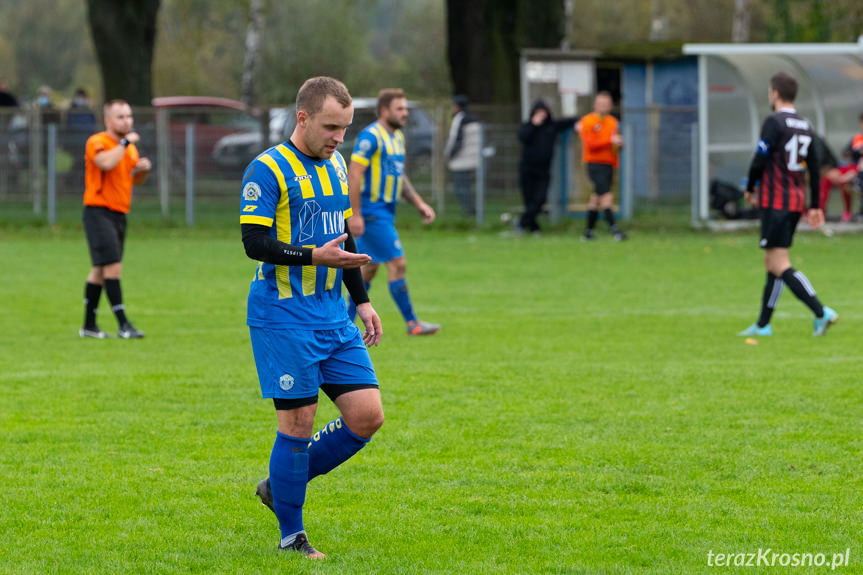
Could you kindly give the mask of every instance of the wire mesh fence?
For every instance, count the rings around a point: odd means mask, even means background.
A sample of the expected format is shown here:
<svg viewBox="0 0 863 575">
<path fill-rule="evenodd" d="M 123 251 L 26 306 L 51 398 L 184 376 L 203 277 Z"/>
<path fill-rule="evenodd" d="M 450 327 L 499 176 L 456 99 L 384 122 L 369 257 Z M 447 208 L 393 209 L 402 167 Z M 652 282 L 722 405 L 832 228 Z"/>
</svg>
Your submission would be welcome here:
<svg viewBox="0 0 863 575">
<path fill-rule="evenodd" d="M 269 146 L 286 140 L 293 129 L 294 113 L 292 106 L 265 108 L 256 111 L 208 106 L 135 107 L 135 130 L 140 134 L 139 153 L 154 164 L 148 180 L 134 191 L 132 214 L 136 220 L 179 225 L 209 223 L 228 225 L 237 221 L 242 174 L 247 163 Z M 84 147 L 88 137 L 104 128 L 99 110 L 49 110 L 0 108 L 0 222 L 70 223 L 79 221 L 84 188 Z M 453 175 L 448 169 L 444 151 L 452 117 L 449 105 L 411 103 L 410 120 L 405 129 L 407 148 L 406 170 L 418 192 L 438 210 L 441 220 L 492 225 L 517 219 L 522 209 L 518 167 L 522 148 L 517 138 L 518 110 L 514 107 L 476 107 L 473 112 L 481 126 L 482 165 L 472 179 L 471 203 L 480 210 L 466 211 L 453 192 Z M 693 109 L 624 110 L 623 126 L 631 139 L 624 151 L 630 155 L 630 177 L 622 172 L 616 187 L 631 185 L 634 211 L 656 204 L 688 203 L 692 178 L 691 127 L 696 115 Z M 553 220 L 581 214 L 591 189 L 580 160 L 580 141 L 571 131 L 560 138 L 553 168 L 548 208 Z M 354 121 L 340 150 L 348 161 L 357 131 L 375 120 L 375 104 L 357 98 Z"/>
</svg>

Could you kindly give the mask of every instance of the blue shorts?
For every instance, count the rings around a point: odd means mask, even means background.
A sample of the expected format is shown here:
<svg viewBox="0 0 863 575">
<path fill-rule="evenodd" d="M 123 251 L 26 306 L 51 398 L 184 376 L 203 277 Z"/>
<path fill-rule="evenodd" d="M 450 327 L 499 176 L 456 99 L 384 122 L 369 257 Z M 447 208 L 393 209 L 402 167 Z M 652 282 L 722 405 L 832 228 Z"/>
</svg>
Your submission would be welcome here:
<svg viewBox="0 0 863 575">
<path fill-rule="evenodd" d="M 361 384 L 378 385 L 376 375 L 367 349 L 357 326 L 352 324 L 342 328 L 326 330 L 271 329 L 250 326 L 251 341 L 263 398 L 298 399 L 316 397 L 322 384 L 342 385 L 347 384 Z"/>
<path fill-rule="evenodd" d="M 404 252 L 397 232 L 395 228 L 394 221 L 388 218 L 379 218 L 371 216 L 365 219 L 365 232 L 361 237 L 356 239 L 358 252 L 368 254 L 374 263 L 384 263 L 403 256 Z"/>
</svg>

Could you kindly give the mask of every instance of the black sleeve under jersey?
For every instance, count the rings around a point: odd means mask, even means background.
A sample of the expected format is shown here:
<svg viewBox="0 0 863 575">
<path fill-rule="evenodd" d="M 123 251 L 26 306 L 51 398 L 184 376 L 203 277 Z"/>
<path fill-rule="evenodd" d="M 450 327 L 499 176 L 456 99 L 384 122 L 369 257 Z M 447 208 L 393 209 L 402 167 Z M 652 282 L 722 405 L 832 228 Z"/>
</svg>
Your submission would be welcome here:
<svg viewBox="0 0 863 575">
<path fill-rule="evenodd" d="M 782 129 L 777 119 L 771 115 L 765 121 L 762 127 L 760 139 L 758 143 L 756 152 L 751 163 L 748 176 L 747 191 L 753 192 L 755 183 L 760 180 L 768 159 L 780 141 Z"/>
<path fill-rule="evenodd" d="M 818 153 L 812 151 L 807 159 L 807 166 L 809 173 L 810 195 L 810 209 L 820 209 L 820 174 L 821 160 Z"/>
<path fill-rule="evenodd" d="M 296 246 L 279 241 L 270 236 L 270 227 L 257 224 L 241 224 L 242 239 L 247 256 L 251 259 L 277 265 L 299 266 L 312 264 L 312 248 L 307 248 Z"/>
<path fill-rule="evenodd" d="M 352 269 L 344 269 L 342 274 L 343 282 L 347 289 L 355 306 L 365 303 L 370 302 L 362 277 L 361 268 L 356 268 Z M 345 220 L 345 229 L 348 236 L 345 242 L 345 251 L 353 253 L 357 253 L 357 245 L 350 231 L 347 220 Z"/>
</svg>

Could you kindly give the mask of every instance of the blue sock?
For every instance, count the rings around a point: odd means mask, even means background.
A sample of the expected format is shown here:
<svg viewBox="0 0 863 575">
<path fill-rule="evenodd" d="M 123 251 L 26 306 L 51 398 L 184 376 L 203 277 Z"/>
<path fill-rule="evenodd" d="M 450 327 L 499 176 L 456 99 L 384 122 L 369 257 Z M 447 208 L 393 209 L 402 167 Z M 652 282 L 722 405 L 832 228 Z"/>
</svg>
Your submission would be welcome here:
<svg viewBox="0 0 863 575">
<path fill-rule="evenodd" d="M 271 489 L 275 513 L 279 522 L 282 539 L 303 531 L 302 508 L 304 504 L 309 467 L 308 440 L 290 436 L 277 431 L 277 437 L 271 455 L 269 467 Z"/>
<path fill-rule="evenodd" d="M 393 299 L 397 305 L 406 322 L 415 321 L 417 318 L 413 310 L 407 286 L 406 279 L 403 278 L 389 283 L 389 288 Z"/>
<path fill-rule="evenodd" d="M 309 460 L 308 477 L 309 482 L 316 477 L 327 473 L 351 457 L 366 445 L 371 439 L 359 437 L 346 427 L 341 416 L 335 420 L 329 423 L 312 437 L 308 451 Z"/>
<path fill-rule="evenodd" d="M 348 304 L 347 311 L 351 322 L 355 322 L 357 312 L 356 307 L 351 297 L 349 295 L 348 300 Z M 363 282 L 367 293 L 370 288 L 370 282 Z"/>
</svg>

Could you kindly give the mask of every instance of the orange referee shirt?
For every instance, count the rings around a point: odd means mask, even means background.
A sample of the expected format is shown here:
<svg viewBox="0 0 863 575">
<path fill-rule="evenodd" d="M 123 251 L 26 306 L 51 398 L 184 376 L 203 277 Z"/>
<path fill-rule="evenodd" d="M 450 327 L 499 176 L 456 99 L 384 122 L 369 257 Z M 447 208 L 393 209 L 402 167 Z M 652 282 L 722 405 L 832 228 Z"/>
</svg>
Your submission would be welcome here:
<svg viewBox="0 0 863 575">
<path fill-rule="evenodd" d="M 130 209 L 133 183 L 132 169 L 136 166 L 139 159 L 139 153 L 134 144 L 129 144 L 122 159 L 113 169 L 106 171 L 101 170 L 95 163 L 95 156 L 100 152 L 109 150 L 121 144 L 109 136 L 107 132 L 103 131 L 92 136 L 87 140 L 85 155 L 85 182 L 84 205 L 89 206 L 104 207 L 117 212 L 128 213 Z"/>
<path fill-rule="evenodd" d="M 580 135 L 583 144 L 582 149 L 582 159 L 584 163 L 610 164 L 614 167 L 618 167 L 618 150 L 610 141 L 613 134 L 619 133 L 618 123 L 615 117 L 608 115 L 601 117 L 594 112 L 582 117 Z"/>
</svg>

